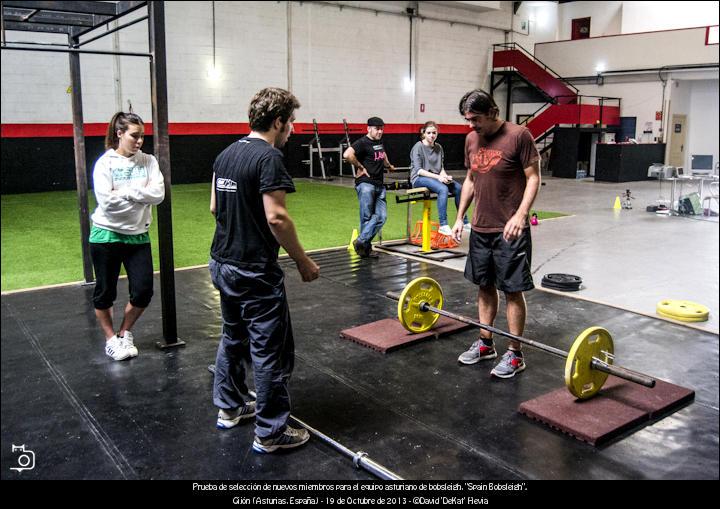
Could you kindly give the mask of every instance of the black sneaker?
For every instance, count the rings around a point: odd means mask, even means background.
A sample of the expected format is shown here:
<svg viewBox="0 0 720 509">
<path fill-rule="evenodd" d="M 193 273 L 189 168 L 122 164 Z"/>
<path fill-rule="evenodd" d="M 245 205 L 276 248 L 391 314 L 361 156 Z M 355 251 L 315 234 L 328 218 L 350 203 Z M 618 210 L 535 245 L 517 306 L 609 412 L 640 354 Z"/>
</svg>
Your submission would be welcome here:
<svg viewBox="0 0 720 509">
<path fill-rule="evenodd" d="M 355 250 L 355 251 L 360 257 L 365 258 L 369 256 L 367 248 L 367 245 L 358 239 L 357 239 L 353 242 L 353 246 Z"/>
<path fill-rule="evenodd" d="M 253 451 L 260 453 L 271 453 L 279 449 L 286 449 L 298 447 L 304 444 L 309 440 L 310 436 L 307 430 L 302 428 L 298 429 L 287 426 L 284 432 L 276 438 L 262 438 L 255 436 L 253 444 Z"/>
</svg>

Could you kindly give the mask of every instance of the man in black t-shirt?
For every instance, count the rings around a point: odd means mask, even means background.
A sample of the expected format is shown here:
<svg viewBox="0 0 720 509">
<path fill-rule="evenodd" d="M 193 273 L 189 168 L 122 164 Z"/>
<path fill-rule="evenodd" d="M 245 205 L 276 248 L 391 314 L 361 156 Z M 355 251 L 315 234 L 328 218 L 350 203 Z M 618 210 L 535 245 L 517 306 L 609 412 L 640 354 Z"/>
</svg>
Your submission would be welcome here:
<svg viewBox="0 0 720 509">
<path fill-rule="evenodd" d="M 355 251 L 362 257 L 378 257 L 372 250 L 371 240 L 381 229 L 387 218 L 386 192 L 383 186 L 384 170 L 395 171 L 394 166 L 390 164 L 381 141 L 384 130 L 384 121 L 378 117 L 371 117 L 367 123 L 368 134 L 357 140 L 344 152 L 343 157 L 356 168 L 355 186 L 359 201 L 360 215 L 360 229 L 358 237 L 353 243 Z"/>
<path fill-rule="evenodd" d="M 307 256 L 300 243 L 285 204 L 286 194 L 295 191 L 293 182 L 285 168 L 279 148 L 285 145 L 293 129 L 294 111 L 301 105 L 290 92 L 276 88 L 266 88 L 256 94 L 249 106 L 250 134 L 225 149 L 215 160 L 210 210 L 216 217 L 216 229 L 211 249 L 209 268 L 213 283 L 220 293 L 223 327 L 215 365 L 213 402 L 219 409 L 217 428 L 232 428 L 243 420 L 255 417 L 255 437 L 252 450 L 263 453 L 300 446 L 309 440 L 308 430 L 291 428 L 287 423 L 291 411 L 288 384 L 294 363 L 294 342 L 284 282 L 284 274 L 278 263 L 279 246 L 283 247 L 296 263 L 303 281 L 308 282 L 319 277 L 319 267 Z M 244 362 L 253 364 L 256 401 L 249 401 Z"/>
</svg>

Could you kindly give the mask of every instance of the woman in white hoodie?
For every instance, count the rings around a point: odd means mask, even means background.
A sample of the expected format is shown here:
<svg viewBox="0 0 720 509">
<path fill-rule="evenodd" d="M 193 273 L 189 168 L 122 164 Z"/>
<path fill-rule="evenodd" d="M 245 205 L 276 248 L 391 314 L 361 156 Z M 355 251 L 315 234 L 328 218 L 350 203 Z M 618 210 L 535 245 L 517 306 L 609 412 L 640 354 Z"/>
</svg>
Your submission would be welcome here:
<svg viewBox="0 0 720 509">
<path fill-rule="evenodd" d="M 106 354 L 115 360 L 123 360 L 138 355 L 131 329 L 150 302 L 153 294 L 153 265 L 148 230 L 152 220 L 152 206 L 162 202 L 165 193 L 164 180 L 156 158 L 140 150 L 144 140 L 144 123 L 137 114 L 117 112 L 109 123 L 105 143 L 106 152 L 96 162 L 93 173 L 94 190 L 98 206 L 91 217 L 93 224 L 89 239 L 96 280 L 93 301 L 97 318 L 106 338 Z M 124 265 L 128 278 L 130 297 L 119 329 L 114 329 L 112 308 L 117 295 L 117 286 L 121 265 Z"/>
</svg>

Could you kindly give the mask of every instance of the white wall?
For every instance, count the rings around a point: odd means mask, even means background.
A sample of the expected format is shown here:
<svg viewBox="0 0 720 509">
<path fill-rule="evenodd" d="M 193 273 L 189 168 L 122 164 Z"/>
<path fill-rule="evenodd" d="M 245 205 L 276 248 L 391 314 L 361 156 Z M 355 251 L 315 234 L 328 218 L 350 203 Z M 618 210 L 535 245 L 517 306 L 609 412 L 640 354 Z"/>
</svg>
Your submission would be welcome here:
<svg viewBox="0 0 720 509">
<path fill-rule="evenodd" d="M 69 86 L 68 56 L 48 53 L 3 50 L 0 64 L 2 75 L 0 81 L 2 122 L 32 122 L 42 119 L 47 123 L 71 121 Z M 67 43 L 67 37 L 47 34 L 37 34 L 31 40 L 45 43 Z M 6 32 L 7 41 L 30 40 L 26 34 L 15 32 Z"/>
<path fill-rule="evenodd" d="M 175 122 L 241 122 L 247 120 L 247 105 L 254 92 L 266 86 L 287 87 L 286 40 L 286 4 L 275 2 L 216 2 L 216 37 L 215 60 L 220 73 L 219 80 L 208 79 L 208 69 L 212 67 L 212 15 L 210 2 L 167 2 L 168 89 L 170 121 Z"/>
<path fill-rule="evenodd" d="M 254 93 L 266 86 L 288 87 L 288 78 L 303 107 L 298 111 L 298 121 L 340 122 L 344 116 L 350 122 L 362 122 L 374 114 L 394 123 L 420 122 L 430 119 L 443 123 L 461 124 L 456 105 L 463 93 L 475 87 L 489 87 L 489 58 L 492 44 L 503 43 L 512 18 L 512 2 L 498 2 L 502 9 L 485 12 L 421 3 L 421 16 L 445 18 L 453 22 L 416 18 L 414 25 L 413 68 L 416 89 L 407 91 L 402 87 L 409 68 L 409 22 L 404 9 L 415 2 L 344 2 L 344 7 L 303 2 L 216 2 L 216 34 L 215 59 L 221 74 L 218 81 L 208 80 L 207 71 L 212 62 L 212 14 L 210 2 L 166 2 L 166 17 L 169 114 L 170 122 L 247 122 L 247 104 Z M 71 123 L 71 117 L 67 55 L 13 51 L 2 51 L 2 123 Z M 128 100 L 147 122 L 150 118 L 149 64 L 146 58 L 81 55 L 81 66 L 85 123 L 106 123 L 119 106 L 127 110 Z M 140 23 L 119 32 L 119 50 L 148 52 L 146 23 Z M 114 45 L 112 35 L 84 47 L 88 49 L 110 49 Z M 30 33 L 7 32 L 8 40 L 35 40 L 45 37 Z M 376 7 L 390 12 L 361 10 L 350 6 Z M 290 77 L 288 73 L 288 36 L 290 41 Z M 419 113 L 419 103 L 425 103 L 426 113 Z M 142 9 L 127 19 L 145 14 Z M 119 73 L 115 68 L 115 60 L 120 60 Z"/>
<path fill-rule="evenodd" d="M 690 81 L 678 80 L 671 80 L 668 84 L 666 91 L 668 99 L 668 114 L 665 121 L 666 139 L 667 144 L 666 149 L 666 162 L 669 162 L 671 144 L 674 133 L 672 121 L 675 114 L 683 115 L 687 115 L 685 144 L 689 146 L 685 147 L 689 150 L 690 138 L 691 134 L 689 125 L 690 121 L 691 103 L 692 85 Z M 682 167 L 687 168 L 687 162 L 684 162 Z M 686 160 L 689 151 L 685 150 Z"/>
<path fill-rule="evenodd" d="M 560 4 L 558 11 L 558 40 L 571 40 L 572 24 L 572 19 L 591 17 L 590 29 L 590 37 L 597 37 L 622 33 L 623 4 L 628 2 L 616 1 L 579 1 Z M 654 4 L 659 2 L 651 2 Z"/>
<path fill-rule="evenodd" d="M 409 71 L 409 20 L 391 15 L 376 15 L 372 12 L 348 9 L 340 10 L 336 7 L 306 3 L 301 5 L 292 4 L 293 76 L 293 89 L 303 105 L 297 118 L 307 120 L 314 118 L 323 122 L 341 122 L 343 117 L 355 121 L 374 115 L 382 116 L 386 121 L 405 122 L 412 120 L 413 104 L 413 93 L 403 91 L 403 81 Z"/>
<path fill-rule="evenodd" d="M 616 71 L 659 68 L 665 66 L 677 65 L 718 63 L 720 59 L 718 52 L 718 45 L 705 45 L 705 28 L 697 28 L 639 34 L 622 35 L 592 39 L 584 39 L 541 44 L 536 45 L 535 56 L 562 76 L 567 77 L 594 76 L 598 65 L 602 65 L 605 71 Z"/>
<path fill-rule="evenodd" d="M 661 122 L 655 120 L 657 111 L 662 111 L 662 82 L 653 76 L 649 76 L 642 81 L 636 79 L 625 79 L 620 82 L 606 83 L 602 86 L 594 85 L 576 85 L 582 95 L 590 95 L 621 98 L 621 116 L 628 117 L 636 117 L 636 129 L 635 138 L 641 137 L 647 123 L 650 123 L 653 132 L 652 138 L 661 138 Z M 607 105 L 615 105 L 608 101 Z"/>
<path fill-rule="evenodd" d="M 611 35 L 708 26 L 718 24 L 719 16 L 720 2 L 715 1 L 584 1 L 561 3 L 558 10 L 558 40 L 567 40 L 571 39 L 572 19 L 591 17 L 590 37 L 595 37 Z"/>
<path fill-rule="evenodd" d="M 417 24 L 418 45 L 420 58 L 417 66 L 416 105 L 414 112 L 413 121 L 417 123 L 433 120 L 443 123 L 461 124 L 462 120 L 458 111 L 459 100 L 467 91 L 477 88 L 490 89 L 491 45 L 503 42 L 503 34 L 496 31 L 465 26 L 451 26 L 446 23 L 427 20 Z M 419 113 L 419 103 L 425 103 L 425 113 Z"/>
<path fill-rule="evenodd" d="M 714 163 L 719 162 L 719 136 L 718 113 L 720 106 L 718 98 L 720 94 L 717 80 L 699 80 L 689 82 L 691 90 L 690 103 L 690 113 L 688 119 L 689 142 L 686 163 L 686 168 L 690 168 L 690 155 L 695 154 L 712 154 Z"/>
<path fill-rule="evenodd" d="M 718 112 L 720 108 L 718 98 L 720 94 L 719 81 L 715 79 L 693 79 L 689 76 L 685 76 L 684 79 L 674 79 L 669 81 L 666 91 L 666 97 L 668 104 L 666 140 L 668 144 L 667 153 L 669 153 L 671 138 L 673 136 L 672 121 L 673 114 L 687 115 L 686 132 L 686 143 L 684 167 L 689 171 L 690 165 L 690 155 L 695 154 L 712 154 L 715 163 L 719 160 L 719 132 Z"/>
<path fill-rule="evenodd" d="M 536 43 L 554 41 L 557 39 L 558 25 L 558 4 L 553 2 L 548 2 L 535 4 L 531 2 L 522 2 L 520 7 L 516 15 L 513 20 L 513 27 L 512 40 L 520 45 L 532 54 Z"/>
<path fill-rule="evenodd" d="M 441 2 L 418 2 L 418 14 L 422 17 L 430 17 L 443 19 L 452 22 L 472 23 L 488 27 L 495 27 L 504 30 L 510 30 L 512 14 L 512 1 L 493 2 L 501 9 L 481 11 L 461 8 L 461 4 L 443 1 Z M 360 4 L 374 3 L 372 2 L 354 2 Z M 413 6 L 417 3 L 415 2 L 407 2 Z M 373 2 L 376 3 L 394 3 L 392 2 Z"/>
<path fill-rule="evenodd" d="M 717 25 L 720 18 L 720 1 L 665 1 L 661 2 L 635 1 L 623 1 L 622 33 L 631 33 Z"/>
<path fill-rule="evenodd" d="M 442 123 L 461 124 L 457 109 L 458 98 L 474 87 L 489 88 L 491 44 L 504 42 L 511 23 L 542 12 L 552 20 L 542 31 L 531 22 L 529 39 L 550 37 L 558 28 L 552 24 L 553 17 L 587 15 L 606 20 L 592 25 L 610 30 L 617 24 L 617 2 L 605 2 L 603 9 L 588 1 L 538 7 L 524 1 L 516 17 L 512 17 L 512 2 L 499 2 L 500 10 L 480 12 L 440 4 L 420 2 L 420 16 L 444 18 L 453 22 L 418 18 L 414 22 L 413 63 L 415 90 L 405 91 L 402 83 L 408 72 L 409 23 L 406 15 L 355 9 L 349 6 L 368 5 L 401 13 L 414 2 L 345 2 L 346 7 L 296 2 L 216 2 L 216 62 L 221 71 L 219 82 L 209 80 L 206 72 L 212 61 L 212 23 L 210 2 L 166 2 L 167 25 L 169 114 L 171 122 L 247 122 L 247 102 L 256 91 L 265 86 L 287 87 L 289 79 L 302 104 L 298 121 L 340 122 L 343 116 L 351 122 L 361 122 L 371 115 L 379 115 L 392 123 L 418 123 L 432 119 Z M 2 123 L 71 123 L 71 117 L 67 55 L 3 50 L 2 61 Z M 81 56 L 85 122 L 105 124 L 120 104 L 125 110 L 129 99 L 137 113 L 150 120 L 149 65 L 143 57 Z M 637 117 L 639 130 L 661 107 L 661 85 L 655 76 L 647 76 L 645 85 L 606 81 L 604 87 L 578 85 L 585 94 L 623 97 L 623 115 Z M 584 41 L 560 43 L 550 67 L 570 66 L 560 73 L 570 76 L 583 72 L 574 66 L 589 59 L 581 48 L 576 55 L 563 45 L 588 43 Z M 119 50 L 147 52 L 146 23 L 140 23 L 119 32 Z M 7 32 L 8 40 L 59 40 L 56 36 Z M 86 46 L 95 49 L 111 49 L 113 35 Z M 535 111 L 536 105 L 517 105 L 514 113 Z M 612 55 L 627 56 L 627 45 L 612 49 Z M 497 91 L 497 102 L 504 110 L 504 88 Z M 685 60 L 694 58 L 697 51 L 682 50 Z M 291 71 L 288 77 L 288 33 L 290 38 Z M 666 54 L 655 47 L 645 58 Z M 121 62 L 119 75 L 115 70 L 115 58 Z M 145 15 L 142 9 L 129 18 Z M 425 113 L 420 113 L 419 104 L 425 104 Z M 508 33 L 519 42 L 522 36 Z"/>
</svg>

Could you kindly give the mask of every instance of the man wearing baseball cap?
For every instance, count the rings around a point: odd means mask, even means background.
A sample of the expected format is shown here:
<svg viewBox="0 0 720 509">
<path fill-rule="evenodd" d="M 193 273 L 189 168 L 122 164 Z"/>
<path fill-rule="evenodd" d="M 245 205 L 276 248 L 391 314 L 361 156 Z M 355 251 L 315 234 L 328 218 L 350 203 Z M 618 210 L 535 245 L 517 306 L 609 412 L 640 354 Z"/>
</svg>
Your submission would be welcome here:
<svg viewBox="0 0 720 509">
<path fill-rule="evenodd" d="M 395 167 L 390 163 L 381 140 L 384 132 L 384 121 L 378 117 L 370 117 L 367 122 L 367 135 L 357 140 L 344 152 L 343 157 L 356 168 L 355 186 L 359 201 L 360 217 L 360 228 L 358 237 L 353 243 L 354 248 L 358 255 L 364 258 L 371 257 L 376 258 L 378 255 L 372 251 L 371 241 L 381 229 L 387 218 L 386 192 L 383 186 L 384 170 L 395 171 Z"/>
</svg>

